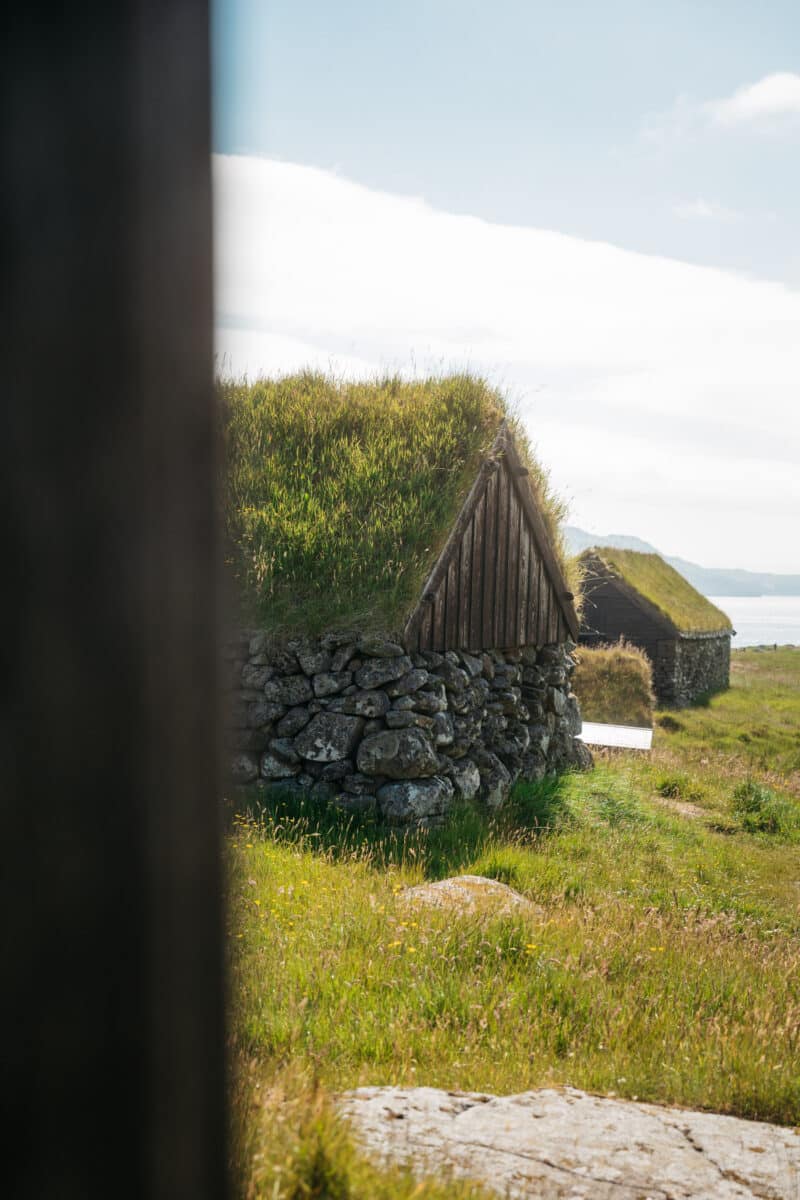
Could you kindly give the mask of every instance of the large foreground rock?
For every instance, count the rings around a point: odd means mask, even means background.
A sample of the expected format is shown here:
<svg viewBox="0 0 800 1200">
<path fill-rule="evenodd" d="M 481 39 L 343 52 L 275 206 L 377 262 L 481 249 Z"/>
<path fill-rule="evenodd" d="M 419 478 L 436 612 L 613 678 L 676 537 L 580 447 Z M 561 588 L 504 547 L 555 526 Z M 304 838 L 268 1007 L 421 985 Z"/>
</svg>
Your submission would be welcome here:
<svg viewBox="0 0 800 1200">
<path fill-rule="evenodd" d="M 453 1175 L 474 1179 L 503 1197 L 549 1200 L 741 1200 L 796 1200 L 800 1192 L 800 1134 L 787 1128 L 725 1116 L 591 1096 L 573 1089 L 549 1089 L 503 1097 L 420 1088 L 366 1087 L 343 1095 L 340 1110 L 351 1120 L 356 1137 L 367 1153 L 385 1161 L 398 1160 L 412 1165 L 416 1175 Z"/>
</svg>

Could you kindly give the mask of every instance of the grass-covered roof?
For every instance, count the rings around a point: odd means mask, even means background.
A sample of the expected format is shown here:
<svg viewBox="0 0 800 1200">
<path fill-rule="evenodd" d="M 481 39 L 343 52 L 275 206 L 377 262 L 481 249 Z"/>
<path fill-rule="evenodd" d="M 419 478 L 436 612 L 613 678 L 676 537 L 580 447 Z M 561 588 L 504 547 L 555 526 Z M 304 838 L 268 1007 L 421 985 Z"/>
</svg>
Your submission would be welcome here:
<svg viewBox="0 0 800 1200">
<path fill-rule="evenodd" d="M 714 632 L 732 629 L 730 618 L 697 590 L 676 570 L 657 554 L 605 547 L 593 547 L 580 557 L 585 562 L 589 557 L 599 559 L 608 569 L 653 606 L 680 632 L 687 633 Z"/>
<path fill-rule="evenodd" d="M 275 380 L 220 382 L 227 462 L 226 519 L 232 562 L 249 615 L 274 632 L 311 632 L 342 625 L 400 630 L 445 542 L 462 503 L 504 419 L 509 421 L 518 449 L 530 471 L 529 480 L 557 556 L 565 564 L 559 528 L 564 513 L 501 394 L 475 376 L 455 375 L 410 382 L 395 378 L 363 383 L 344 383 L 316 373 L 306 372 Z"/>
</svg>

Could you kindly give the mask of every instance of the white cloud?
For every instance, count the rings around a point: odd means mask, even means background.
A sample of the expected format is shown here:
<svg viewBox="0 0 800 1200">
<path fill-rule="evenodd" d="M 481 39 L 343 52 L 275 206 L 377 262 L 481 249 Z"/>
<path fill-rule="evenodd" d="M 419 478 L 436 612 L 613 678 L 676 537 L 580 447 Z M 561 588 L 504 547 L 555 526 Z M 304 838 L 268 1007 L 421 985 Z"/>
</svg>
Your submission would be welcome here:
<svg viewBox="0 0 800 1200">
<path fill-rule="evenodd" d="M 709 102 L 704 107 L 713 122 L 718 125 L 731 126 L 750 124 L 800 115 L 800 75 L 789 72 L 780 72 L 768 75 L 755 83 L 740 87 L 731 96 Z"/>
<path fill-rule="evenodd" d="M 789 72 L 777 72 L 735 90 L 730 96 L 699 102 L 684 94 L 679 95 L 667 111 L 648 114 L 642 122 L 641 135 L 645 142 L 658 149 L 665 149 L 722 129 L 733 130 L 748 129 L 772 135 L 797 129 L 800 116 L 800 75 Z"/>
<path fill-rule="evenodd" d="M 697 200 L 674 206 L 673 213 L 681 219 L 690 220 L 707 220 L 728 222 L 738 220 L 742 214 L 734 210 L 713 201 L 709 202 L 698 196 Z"/>
<path fill-rule="evenodd" d="M 800 508 L 800 295 L 785 286 L 644 255 L 543 230 L 508 227 L 436 211 L 421 201 L 378 193 L 317 169 L 244 157 L 215 159 L 217 354 L 229 372 L 273 373 L 312 364 L 346 375 L 389 369 L 409 374 L 467 366 L 487 375 L 514 396 L 558 488 L 575 498 L 575 518 L 590 528 L 635 533 L 673 552 L 711 564 L 800 572 L 797 531 Z"/>
</svg>

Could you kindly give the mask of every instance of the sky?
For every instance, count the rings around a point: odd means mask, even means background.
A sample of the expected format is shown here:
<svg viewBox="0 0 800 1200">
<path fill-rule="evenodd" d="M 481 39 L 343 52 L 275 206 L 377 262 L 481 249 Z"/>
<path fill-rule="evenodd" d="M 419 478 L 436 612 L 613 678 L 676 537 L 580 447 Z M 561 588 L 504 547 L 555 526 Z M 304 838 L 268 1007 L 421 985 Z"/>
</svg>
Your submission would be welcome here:
<svg viewBox="0 0 800 1200">
<path fill-rule="evenodd" d="M 800 573 L 800 8 L 793 2 L 607 0 L 603 3 L 439 0 L 376 4 L 217 0 L 213 27 L 217 353 L 221 370 L 252 377 L 313 365 L 348 377 L 472 368 L 509 394 L 557 488 L 570 502 L 572 522 L 594 532 L 635 534 L 672 553 L 709 565 Z"/>
</svg>

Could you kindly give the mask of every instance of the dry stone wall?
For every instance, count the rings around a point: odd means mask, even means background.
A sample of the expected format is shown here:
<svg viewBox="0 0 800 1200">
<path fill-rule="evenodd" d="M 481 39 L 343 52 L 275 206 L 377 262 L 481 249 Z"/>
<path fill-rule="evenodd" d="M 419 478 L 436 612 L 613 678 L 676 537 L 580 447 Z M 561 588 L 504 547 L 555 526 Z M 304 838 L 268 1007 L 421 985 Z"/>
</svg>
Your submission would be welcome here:
<svg viewBox="0 0 800 1200">
<path fill-rule="evenodd" d="M 689 705 L 699 697 L 725 689 L 729 686 L 731 637 L 729 633 L 683 635 L 675 639 L 659 643 L 653 667 L 653 684 L 659 705 L 679 708 Z"/>
<path fill-rule="evenodd" d="M 345 811 L 377 812 L 392 823 L 438 824 L 454 800 L 477 800 L 490 808 L 501 805 L 519 776 L 534 780 L 569 766 L 589 766 L 592 757 L 576 736 L 582 725 L 577 701 L 570 689 L 573 643 L 480 654 L 453 651 L 409 653 L 394 639 L 340 632 L 274 646 L 265 633 L 241 632 L 227 648 L 231 777 L 236 784 L 304 791 Z"/>
</svg>

